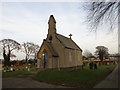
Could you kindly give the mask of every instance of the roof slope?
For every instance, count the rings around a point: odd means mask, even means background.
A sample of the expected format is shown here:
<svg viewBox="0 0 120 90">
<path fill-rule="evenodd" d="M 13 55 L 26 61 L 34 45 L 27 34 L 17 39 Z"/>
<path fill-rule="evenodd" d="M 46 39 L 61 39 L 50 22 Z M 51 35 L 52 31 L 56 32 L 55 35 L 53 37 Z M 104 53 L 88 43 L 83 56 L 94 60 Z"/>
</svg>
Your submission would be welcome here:
<svg viewBox="0 0 120 90">
<path fill-rule="evenodd" d="M 38 55 L 39 55 L 40 52 L 44 44 L 45 45 L 46 45 L 50 51 L 53 57 L 59 57 L 57 52 L 56 51 L 54 47 L 53 49 L 53 45 L 49 42 L 47 42 L 44 38 L 44 40 L 37 54 Z M 39 57 L 40 56 L 38 56 L 38 57 Z"/>
<path fill-rule="evenodd" d="M 60 42 L 67 48 L 79 50 L 83 51 L 82 50 L 72 39 L 71 39 L 59 34 L 57 34 L 57 37 Z"/>
<path fill-rule="evenodd" d="M 54 57 L 58 57 L 58 55 L 55 49 L 54 47 L 53 49 L 53 45 L 49 42 L 45 41 L 46 43 L 46 44 L 50 50 L 53 56 Z"/>
</svg>

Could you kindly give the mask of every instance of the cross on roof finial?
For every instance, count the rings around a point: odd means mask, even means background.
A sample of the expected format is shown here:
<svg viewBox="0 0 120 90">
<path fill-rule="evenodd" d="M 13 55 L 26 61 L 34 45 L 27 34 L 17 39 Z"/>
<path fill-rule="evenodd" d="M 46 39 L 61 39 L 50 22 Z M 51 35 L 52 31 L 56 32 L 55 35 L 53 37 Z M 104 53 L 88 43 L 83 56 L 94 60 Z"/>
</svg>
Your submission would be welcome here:
<svg viewBox="0 0 120 90">
<path fill-rule="evenodd" d="M 72 34 L 68 35 L 70 36 L 70 40 L 71 38 Z"/>
</svg>

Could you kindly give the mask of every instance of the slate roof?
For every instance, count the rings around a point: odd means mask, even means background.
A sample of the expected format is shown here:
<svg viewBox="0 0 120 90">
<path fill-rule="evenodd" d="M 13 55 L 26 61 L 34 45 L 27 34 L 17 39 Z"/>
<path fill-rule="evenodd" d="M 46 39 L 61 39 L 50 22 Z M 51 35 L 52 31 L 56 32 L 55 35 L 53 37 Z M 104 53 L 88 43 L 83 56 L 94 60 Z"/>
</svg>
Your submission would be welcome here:
<svg viewBox="0 0 120 90">
<path fill-rule="evenodd" d="M 57 34 L 57 36 L 58 40 L 62 43 L 65 48 L 74 49 L 83 51 L 82 50 L 72 39 L 71 39 L 59 34 Z"/>
</svg>

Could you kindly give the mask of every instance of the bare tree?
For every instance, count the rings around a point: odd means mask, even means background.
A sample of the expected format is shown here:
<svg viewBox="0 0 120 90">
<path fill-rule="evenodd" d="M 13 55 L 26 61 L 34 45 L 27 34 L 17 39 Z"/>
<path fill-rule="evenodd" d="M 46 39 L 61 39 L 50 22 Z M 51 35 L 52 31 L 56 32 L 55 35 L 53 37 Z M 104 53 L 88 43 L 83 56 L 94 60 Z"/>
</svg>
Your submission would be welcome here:
<svg viewBox="0 0 120 90">
<path fill-rule="evenodd" d="M 88 11 L 87 21 L 88 21 L 91 28 L 91 30 L 96 31 L 100 25 L 104 25 L 109 24 L 109 30 L 113 30 L 113 29 L 116 25 L 117 24 L 119 23 L 116 23 L 118 16 L 119 18 L 120 12 L 119 10 L 120 2 L 119 0 L 114 0 L 114 2 L 108 2 L 108 0 L 97 0 L 94 2 L 92 2 L 87 5 L 88 9 L 87 7 Z"/>
<path fill-rule="evenodd" d="M 31 42 L 26 42 L 25 44 L 24 42 L 22 46 L 24 47 L 24 51 L 26 55 L 26 63 L 28 61 L 31 55 L 34 55 L 35 60 L 36 59 L 38 50 L 39 50 L 39 46 Z"/>
<path fill-rule="evenodd" d="M 20 49 L 20 45 L 17 41 L 10 39 L 4 39 L 0 41 L 0 43 L 3 48 L 3 52 L 4 64 L 6 66 L 10 66 L 10 58 L 13 54 L 12 53 L 13 50 L 19 50 Z"/>
<path fill-rule="evenodd" d="M 96 49 L 97 49 L 95 53 L 96 57 L 97 55 L 102 62 L 104 58 L 108 56 L 109 52 L 108 54 L 108 48 L 104 46 L 97 46 Z"/>
<path fill-rule="evenodd" d="M 37 58 L 37 54 L 39 50 L 39 46 L 38 45 L 33 43 L 34 49 L 34 57 L 35 61 Z"/>
</svg>

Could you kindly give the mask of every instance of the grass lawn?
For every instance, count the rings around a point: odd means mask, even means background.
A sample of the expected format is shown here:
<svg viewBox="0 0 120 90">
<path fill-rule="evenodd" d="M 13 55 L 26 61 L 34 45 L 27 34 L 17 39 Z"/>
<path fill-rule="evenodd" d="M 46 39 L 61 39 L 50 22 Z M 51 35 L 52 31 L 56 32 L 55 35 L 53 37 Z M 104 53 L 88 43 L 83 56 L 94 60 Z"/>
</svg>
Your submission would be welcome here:
<svg viewBox="0 0 120 90">
<path fill-rule="evenodd" d="M 27 71 L 22 71 L 18 70 L 20 71 L 7 72 L 2 72 L 2 76 L 3 78 L 6 77 L 15 77 L 16 76 L 25 74 Z"/>
<path fill-rule="evenodd" d="M 18 70 L 10 72 L 2 72 L 2 76 L 3 78 L 6 77 L 13 77 L 17 76 L 22 75 L 22 77 L 26 77 L 31 74 L 29 73 L 28 69 L 26 69 L 22 70 L 23 68 L 24 67 L 20 66 L 16 68 L 22 69 L 20 70 Z M 33 65 L 30 69 L 30 71 L 32 71 L 36 70 L 36 67 L 34 66 Z"/>
<path fill-rule="evenodd" d="M 97 70 L 90 70 L 89 67 L 84 67 L 84 69 L 82 70 L 73 71 L 69 72 L 56 71 L 48 70 L 40 72 L 32 77 L 33 79 L 43 82 L 54 84 L 63 85 L 73 87 L 87 88 L 91 88 L 95 86 L 97 84 L 104 79 L 105 79 L 106 76 L 110 74 L 115 67 L 117 65 L 109 65 L 107 66 L 99 66 Z"/>
</svg>

